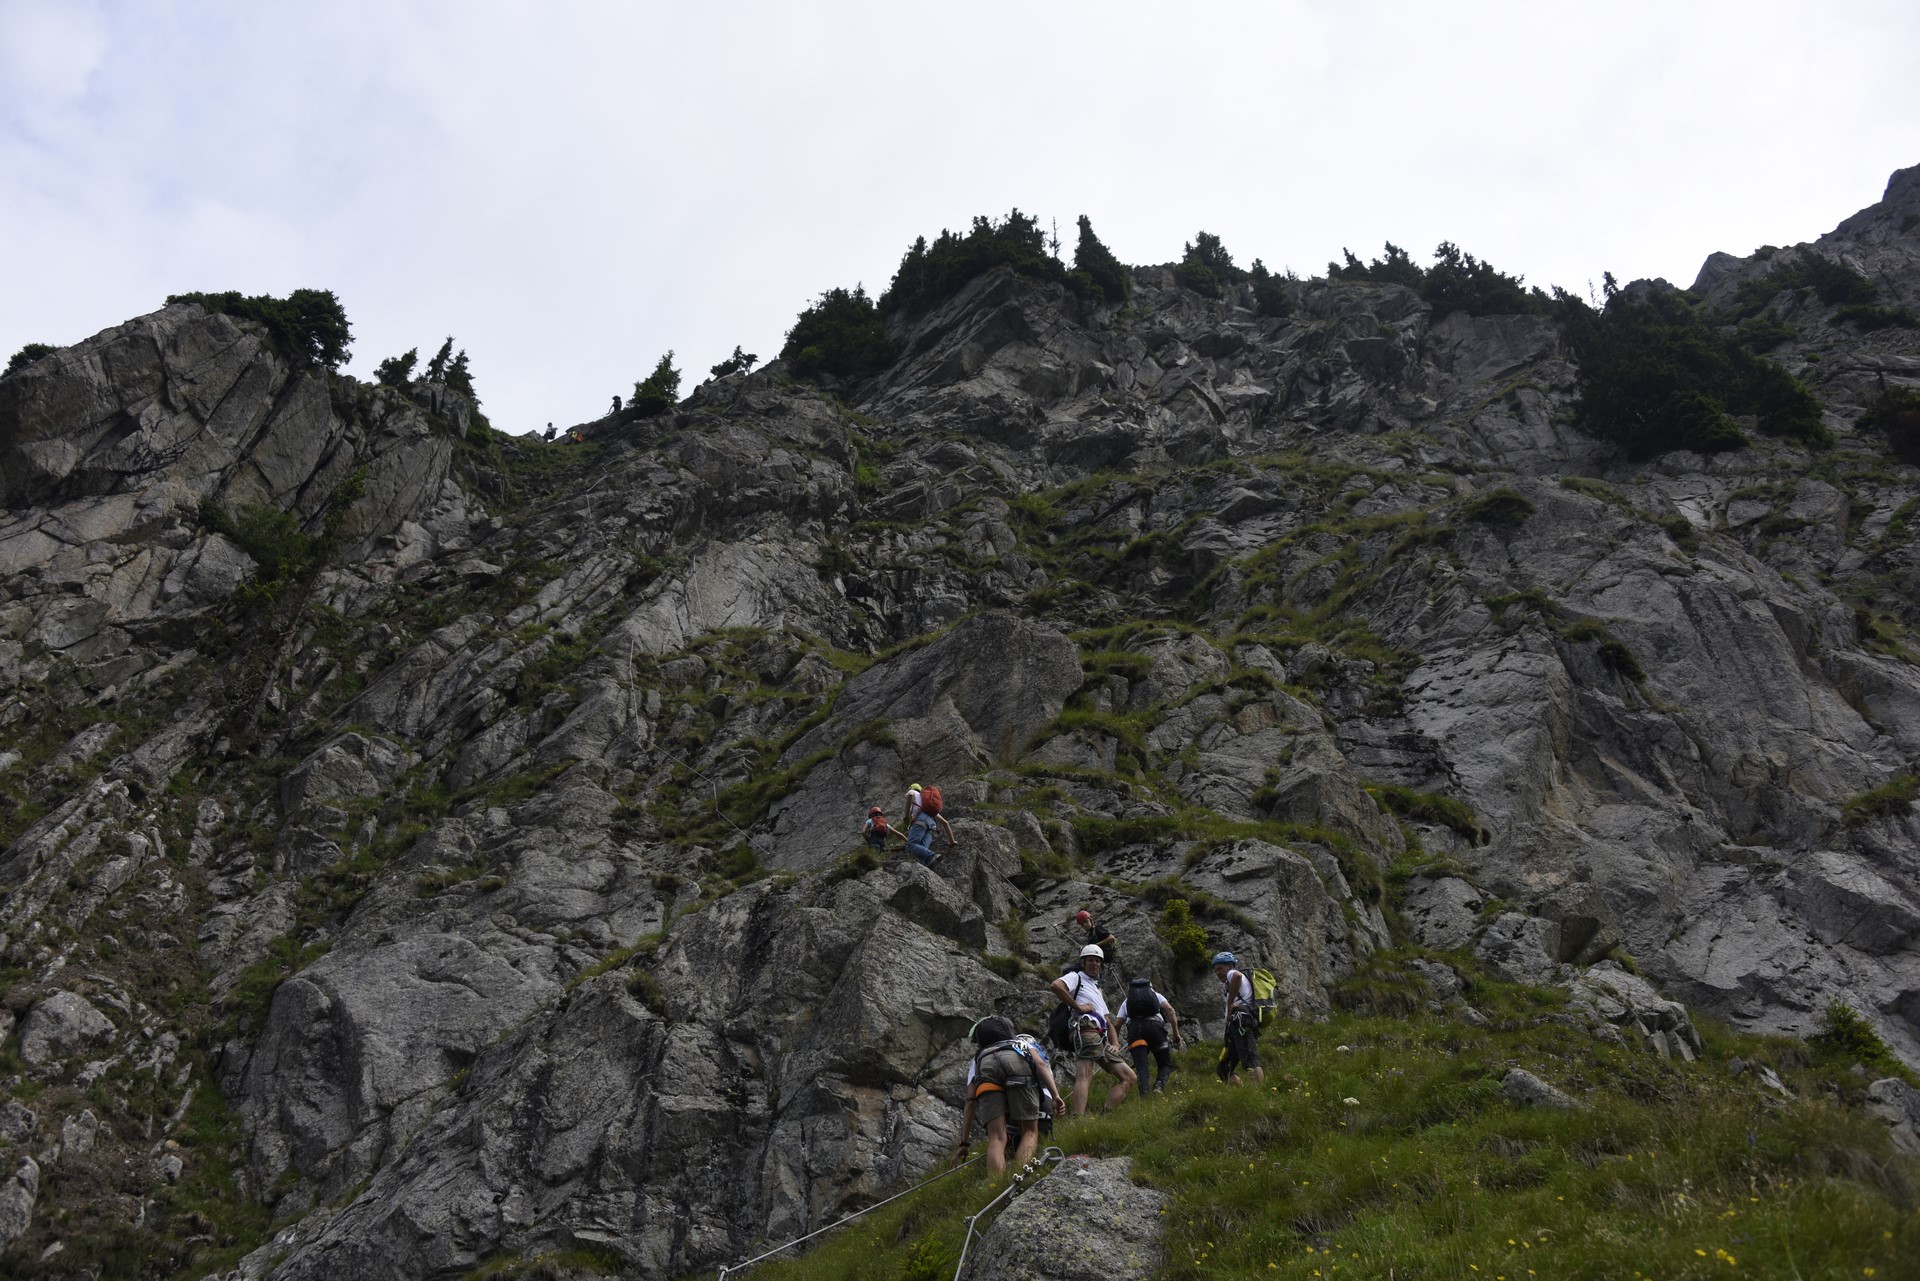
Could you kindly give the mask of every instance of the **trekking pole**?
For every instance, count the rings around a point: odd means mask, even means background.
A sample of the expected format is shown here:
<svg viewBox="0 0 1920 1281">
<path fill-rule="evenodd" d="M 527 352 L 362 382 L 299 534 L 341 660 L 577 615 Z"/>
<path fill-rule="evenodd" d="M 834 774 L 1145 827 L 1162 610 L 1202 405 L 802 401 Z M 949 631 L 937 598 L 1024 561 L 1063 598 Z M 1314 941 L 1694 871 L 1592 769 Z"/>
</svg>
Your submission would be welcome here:
<svg viewBox="0 0 1920 1281">
<path fill-rule="evenodd" d="M 961 1281 L 970 1247 L 977 1234 L 977 1224 L 998 1204 L 1022 1189 L 1022 1179 L 1037 1165 L 1042 1166 L 1042 1174 L 1047 1172 L 1044 1167 L 1057 1164 L 1066 1158 L 1063 1149 L 1051 1146 L 1034 1158 L 1010 1181 L 1009 1185 L 966 1221 L 967 1232 L 962 1245 L 954 1276 L 954 1281 Z"/>
<path fill-rule="evenodd" d="M 725 1281 L 730 1275 L 739 1273 L 764 1260 L 820 1235 L 833 1230 L 889 1203 L 910 1195 L 931 1184 L 973 1164 L 982 1158 L 975 1156 L 922 1182 L 782 1245 L 740 1263 L 721 1267 L 715 1281 Z"/>
</svg>

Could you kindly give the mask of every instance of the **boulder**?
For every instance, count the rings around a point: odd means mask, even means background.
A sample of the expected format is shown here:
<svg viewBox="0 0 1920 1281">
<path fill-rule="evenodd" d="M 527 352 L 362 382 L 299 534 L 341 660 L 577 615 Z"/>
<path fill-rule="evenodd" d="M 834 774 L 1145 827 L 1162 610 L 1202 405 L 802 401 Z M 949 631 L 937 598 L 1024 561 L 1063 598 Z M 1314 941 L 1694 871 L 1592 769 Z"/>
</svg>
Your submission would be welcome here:
<svg viewBox="0 0 1920 1281">
<path fill-rule="evenodd" d="M 1439 950 L 1453 950 L 1467 947 L 1478 924 L 1478 913 L 1485 900 L 1480 891 L 1459 877 L 1444 876 L 1432 878 L 1416 878 L 1407 885 L 1403 912 L 1416 938 L 1422 945 Z"/>
<path fill-rule="evenodd" d="M 1866 1090 L 1867 1109 L 1887 1124 L 1895 1147 L 1909 1156 L 1920 1157 L 1920 1092 L 1899 1078 L 1885 1078 L 1871 1083 Z"/>
<path fill-rule="evenodd" d="M 74 993 L 62 990 L 51 993 L 32 1008 L 21 1023 L 19 1040 L 21 1059 L 31 1066 L 43 1066 L 105 1041 L 114 1034 L 114 1024 L 90 1002 Z"/>
<path fill-rule="evenodd" d="M 1164 1263 L 1163 1216 L 1170 1199 L 1163 1193 L 1132 1182 L 1130 1159 L 1071 1156 L 1059 1162 L 1045 1177 L 1031 1183 L 999 1213 L 978 1244 L 967 1273 L 973 1281 L 1143 1281 L 1159 1274 Z"/>
<path fill-rule="evenodd" d="M 1564 1110 L 1577 1110 L 1591 1108 L 1589 1104 L 1573 1098 L 1529 1072 L 1519 1068 L 1512 1068 L 1503 1076 L 1501 1084 L 1502 1093 L 1511 1101 L 1522 1106 L 1550 1108 Z"/>
<path fill-rule="evenodd" d="M 1555 922 L 1518 913 L 1501 913 L 1489 923 L 1473 953 L 1498 977 L 1509 982 L 1537 985 L 1550 985 L 1558 975 L 1559 926 Z"/>
<path fill-rule="evenodd" d="M 40 1167 L 32 1158 L 22 1157 L 19 1165 L 5 1183 L 0 1183 L 0 1249 L 4 1249 L 25 1235 L 31 1223 L 33 1207 L 39 1191 Z"/>
</svg>

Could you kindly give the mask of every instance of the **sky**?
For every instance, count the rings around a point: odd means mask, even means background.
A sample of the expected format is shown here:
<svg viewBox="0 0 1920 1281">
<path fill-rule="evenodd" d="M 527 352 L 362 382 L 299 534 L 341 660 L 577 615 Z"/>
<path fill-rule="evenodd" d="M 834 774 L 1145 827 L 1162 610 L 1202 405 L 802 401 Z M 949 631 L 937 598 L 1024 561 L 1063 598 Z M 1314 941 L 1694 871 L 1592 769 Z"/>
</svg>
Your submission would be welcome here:
<svg viewBox="0 0 1920 1281">
<path fill-rule="evenodd" d="M 1401 3 L 1396 0 L 1274 0 L 1268 3 L 733 3 L 724 5 L 448 0 L 264 4 L 230 0 L 0 0 L 0 354 L 34 341 L 65 345 L 160 306 L 170 292 L 334 290 L 354 327 L 350 374 L 454 335 L 494 426 L 516 432 L 597 418 L 669 349 L 689 391 L 738 345 L 769 360 L 800 310 L 825 289 L 862 283 L 877 295 L 913 239 L 1017 207 L 1059 226 L 1069 260 L 1080 213 L 1124 262 L 1170 263 L 1199 229 L 1218 234 L 1237 261 L 1316 274 L 1346 248 L 1372 258 L 1389 238 L 1424 261 L 1443 239 L 1535 284 L 1586 291 L 1602 272 L 1690 283 L 1708 253 L 1811 240 L 1881 196 L 1889 173 L 1920 162 L 1920 7 L 1909 0 Z"/>
</svg>

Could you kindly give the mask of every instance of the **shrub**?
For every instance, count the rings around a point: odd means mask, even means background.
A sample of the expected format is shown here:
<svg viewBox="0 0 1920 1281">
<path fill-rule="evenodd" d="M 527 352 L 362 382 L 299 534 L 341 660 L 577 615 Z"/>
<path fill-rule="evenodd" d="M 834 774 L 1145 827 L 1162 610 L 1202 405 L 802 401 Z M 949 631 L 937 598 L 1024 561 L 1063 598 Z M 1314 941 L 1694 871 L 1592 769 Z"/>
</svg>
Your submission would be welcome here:
<svg viewBox="0 0 1920 1281">
<path fill-rule="evenodd" d="M 1733 337 L 1721 334 L 1685 296 L 1671 289 L 1647 288 L 1630 295 L 1605 276 L 1606 304 L 1600 312 L 1563 293 L 1558 296 L 1560 316 L 1578 365 L 1578 393 L 1573 422 L 1582 432 L 1623 445 L 1631 459 L 1644 459 L 1677 448 L 1709 453 L 1740 447 L 1747 441 L 1730 414 L 1756 414 L 1760 430 L 1820 448 L 1831 443 L 1816 401 L 1801 383 L 1776 365 L 1751 354 Z"/>
<path fill-rule="evenodd" d="M 921 236 L 911 245 L 878 305 L 882 313 L 923 311 L 954 295 L 971 280 L 1001 266 L 1040 279 L 1068 284 L 1066 267 L 1047 252 L 1047 240 L 1036 219 L 1015 208 L 1001 221 L 978 215 L 964 237 L 944 229 L 931 245 Z"/>
<path fill-rule="evenodd" d="M 1078 220 L 1079 233 L 1074 262 L 1074 271 L 1084 273 L 1093 289 L 1109 302 L 1120 302 L 1126 299 L 1130 290 L 1130 272 L 1094 233 L 1088 215 L 1081 214 Z"/>
<path fill-rule="evenodd" d="M 672 365 L 673 352 L 671 348 L 657 363 L 652 373 L 645 379 L 636 383 L 630 403 L 631 410 L 639 417 L 653 417 L 667 412 L 676 404 L 681 375 Z"/>
<path fill-rule="evenodd" d="M 815 304 L 802 312 L 788 332 L 781 354 L 798 377 L 813 379 L 822 374 L 843 378 L 862 378 L 886 368 L 898 356 L 898 346 L 888 333 L 882 313 L 859 285 L 851 291 L 839 288 L 826 291 Z"/>
<path fill-rule="evenodd" d="M 1386 241 L 1383 256 L 1366 265 L 1348 250 L 1343 250 L 1344 265 L 1329 263 L 1328 274 L 1330 279 L 1397 284 L 1416 290 L 1432 307 L 1435 321 L 1456 310 L 1472 315 L 1519 314 L 1544 314 L 1551 310 L 1552 301 L 1540 288 L 1525 289 L 1522 277 L 1509 276 L 1450 242 L 1442 241 L 1435 252 L 1435 267 L 1423 270 L 1404 249 Z"/>
<path fill-rule="evenodd" d="M 1256 258 L 1249 269 L 1249 275 L 1255 292 L 1256 310 L 1259 315 L 1271 317 L 1286 317 L 1293 312 L 1292 302 L 1282 285 L 1282 278 L 1272 274 L 1260 259 Z"/>
<path fill-rule="evenodd" d="M 715 378 L 726 377 L 738 372 L 748 372 L 758 361 L 757 355 L 746 353 L 738 343 L 733 351 L 732 356 L 710 368 L 710 375 Z"/>
<path fill-rule="evenodd" d="M 1822 1058 L 1848 1065 L 1857 1062 L 1876 1069 L 1892 1072 L 1901 1071 L 1900 1066 L 1872 1025 L 1848 1004 L 1832 1001 L 1824 1012 L 1821 1030 L 1806 1039 L 1809 1046 Z"/>
<path fill-rule="evenodd" d="M 321 538 L 301 532 L 297 519 L 291 513 L 270 507 L 247 505 L 232 512 L 211 501 L 201 504 L 200 517 L 202 525 L 231 538 L 257 565 L 259 582 L 272 583 L 296 579 L 319 566 Z"/>
<path fill-rule="evenodd" d="M 1 376 L 12 373 L 31 364 L 56 350 L 52 345 L 34 342 L 29 342 L 16 352 L 9 360 Z"/>
<path fill-rule="evenodd" d="M 1920 326 L 1920 319 L 1906 306 L 1889 308 L 1863 304 L 1854 304 L 1841 307 L 1834 315 L 1835 323 L 1846 323 L 1855 325 L 1865 333 L 1892 327 L 1913 329 Z"/>
<path fill-rule="evenodd" d="M 1185 898 L 1171 898 L 1165 903 L 1155 931 L 1168 948 L 1177 971 L 1187 974 L 1198 973 L 1206 969 L 1211 954 L 1209 940 L 1204 928 L 1192 919 L 1190 904 Z"/>
<path fill-rule="evenodd" d="M 375 380 L 382 385 L 404 388 L 412 381 L 414 371 L 418 358 L 418 347 L 406 351 L 404 355 L 389 358 L 381 362 L 375 369 Z"/>
<path fill-rule="evenodd" d="M 1195 241 L 1184 245 L 1182 260 L 1174 269 L 1176 283 L 1209 297 L 1222 297 L 1224 286 L 1246 280 L 1248 273 L 1236 267 L 1219 237 L 1203 230 L 1196 234 Z"/>
<path fill-rule="evenodd" d="M 330 290 L 298 289 L 282 299 L 266 295 L 245 297 L 236 290 L 210 294 L 194 292 L 167 296 L 167 303 L 199 303 L 209 314 L 224 314 L 264 324 L 274 345 L 291 360 L 337 369 L 345 360 L 351 340 L 350 324 L 336 296 Z"/>
<path fill-rule="evenodd" d="M 1859 427 L 1885 434 L 1890 452 L 1903 461 L 1920 466 L 1920 393 L 1904 388 L 1890 388 L 1881 392 L 1858 422 Z"/>
<path fill-rule="evenodd" d="M 1519 527 L 1536 511 L 1535 505 L 1519 492 L 1507 487 L 1500 487 L 1468 502 L 1463 509 L 1464 518 L 1474 522 L 1500 527 Z"/>
<path fill-rule="evenodd" d="M 1910 813 L 1916 799 L 1920 799 L 1920 776 L 1908 774 L 1896 777 L 1888 782 L 1852 798 L 1845 803 L 1843 811 L 1847 826 L 1858 826 L 1880 818 L 1900 817 Z"/>
</svg>

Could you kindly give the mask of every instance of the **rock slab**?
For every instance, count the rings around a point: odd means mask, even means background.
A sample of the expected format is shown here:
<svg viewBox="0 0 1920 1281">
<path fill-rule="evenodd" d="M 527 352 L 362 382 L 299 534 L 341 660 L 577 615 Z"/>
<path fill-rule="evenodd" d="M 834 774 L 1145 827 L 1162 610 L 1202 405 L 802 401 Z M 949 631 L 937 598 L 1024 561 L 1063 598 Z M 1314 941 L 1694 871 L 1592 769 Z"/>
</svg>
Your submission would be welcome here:
<svg viewBox="0 0 1920 1281">
<path fill-rule="evenodd" d="M 1015 1197 L 986 1232 L 968 1274 L 972 1281 L 1141 1281 L 1158 1274 L 1165 1259 L 1160 1227 L 1167 1195 L 1131 1182 L 1128 1158 L 1096 1159 L 1079 1156 L 1066 1158 L 1048 1176 Z"/>
</svg>

